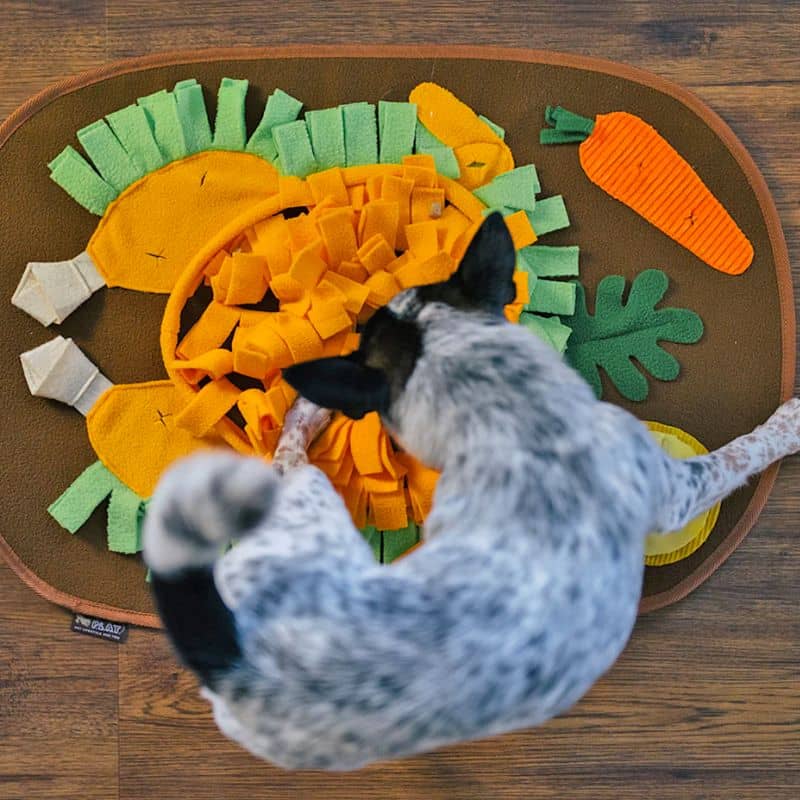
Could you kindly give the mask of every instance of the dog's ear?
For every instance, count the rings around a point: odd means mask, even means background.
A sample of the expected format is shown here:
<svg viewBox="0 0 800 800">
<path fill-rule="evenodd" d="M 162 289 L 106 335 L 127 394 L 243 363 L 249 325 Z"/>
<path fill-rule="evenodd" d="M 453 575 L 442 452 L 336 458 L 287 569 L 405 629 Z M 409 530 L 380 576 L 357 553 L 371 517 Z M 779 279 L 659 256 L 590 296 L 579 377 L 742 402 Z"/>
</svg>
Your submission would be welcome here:
<svg viewBox="0 0 800 800">
<path fill-rule="evenodd" d="M 486 218 L 469 245 L 456 273 L 461 289 L 470 301 L 476 306 L 492 312 L 502 314 L 504 306 L 513 301 L 516 295 L 516 288 L 513 281 L 516 259 L 516 253 L 512 239 L 501 213 L 494 212 Z"/>
<path fill-rule="evenodd" d="M 350 418 L 359 419 L 371 411 L 386 413 L 390 402 L 390 388 L 386 375 L 382 370 L 367 366 L 361 360 L 357 352 L 350 356 L 323 358 L 294 365 L 283 370 L 283 375 L 287 382 L 304 397 L 322 407 L 340 411 Z"/>
</svg>

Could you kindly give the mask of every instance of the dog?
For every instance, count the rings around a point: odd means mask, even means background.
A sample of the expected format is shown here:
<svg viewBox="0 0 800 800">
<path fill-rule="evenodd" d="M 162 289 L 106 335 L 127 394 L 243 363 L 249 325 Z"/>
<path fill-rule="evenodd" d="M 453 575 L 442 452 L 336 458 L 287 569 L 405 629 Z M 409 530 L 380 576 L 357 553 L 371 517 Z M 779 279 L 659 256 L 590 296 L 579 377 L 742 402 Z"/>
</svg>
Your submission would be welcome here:
<svg viewBox="0 0 800 800">
<path fill-rule="evenodd" d="M 482 223 L 453 276 L 446 282 L 404 290 L 368 321 L 355 354 L 296 365 L 283 373 L 302 396 L 289 412 L 273 464 L 224 452 L 200 454 L 171 467 L 158 486 L 145 521 L 144 551 L 158 608 L 179 656 L 198 676 L 222 732 L 259 757 L 286 768 L 342 770 L 538 724 L 570 708 L 616 660 L 630 636 L 640 599 L 646 534 L 678 530 L 777 459 L 800 450 L 799 400 L 786 402 L 765 424 L 708 455 L 677 461 L 663 453 L 642 423 L 619 407 L 598 401 L 588 384 L 547 343 L 503 318 L 503 307 L 514 299 L 515 250 L 502 216 L 493 213 Z M 441 473 L 421 547 L 391 565 L 379 565 L 326 476 L 307 462 L 306 447 L 330 419 L 330 408 L 356 418 L 376 410 L 398 445 Z"/>
</svg>

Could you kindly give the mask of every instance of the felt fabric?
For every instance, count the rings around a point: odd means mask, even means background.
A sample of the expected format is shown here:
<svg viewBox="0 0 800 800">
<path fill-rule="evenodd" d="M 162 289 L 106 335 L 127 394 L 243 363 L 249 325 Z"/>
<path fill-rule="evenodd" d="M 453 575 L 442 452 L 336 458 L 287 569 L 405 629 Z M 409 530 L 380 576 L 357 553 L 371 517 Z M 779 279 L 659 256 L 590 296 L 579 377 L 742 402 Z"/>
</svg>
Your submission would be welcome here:
<svg viewBox="0 0 800 800">
<path fill-rule="evenodd" d="M 278 155 L 281 170 L 284 174 L 304 177 L 320 169 L 315 159 L 306 123 L 302 120 L 295 121 L 275 126 L 272 130 L 272 135 Z"/>
<path fill-rule="evenodd" d="M 347 103 L 340 107 L 342 112 L 344 130 L 346 162 L 347 166 L 369 165 L 378 162 L 378 135 L 375 105 L 368 102 Z"/>
<path fill-rule="evenodd" d="M 350 196 L 342 176 L 341 170 L 337 168 L 332 168 L 308 176 L 307 183 L 310 188 L 313 201 L 318 206 L 313 210 L 317 211 L 322 203 L 328 199 L 335 205 L 342 206 L 348 206 L 350 202 Z M 332 213 L 337 213 L 332 209 L 318 216 L 328 216 Z M 318 227 L 321 220 L 317 220 Z"/>
<path fill-rule="evenodd" d="M 577 292 L 575 315 L 564 320 L 573 331 L 566 354 L 568 360 L 590 383 L 598 396 L 602 397 L 602 385 L 597 367 L 601 365 L 620 393 L 632 401 L 646 400 L 650 387 L 645 377 L 632 363 L 631 358 L 635 358 L 642 368 L 661 381 L 673 381 L 680 373 L 680 365 L 672 355 L 659 346 L 658 342 L 695 343 L 703 334 L 703 322 L 695 312 L 680 308 L 655 308 L 667 291 L 669 282 L 663 271 L 650 269 L 640 273 L 634 280 L 627 298 L 624 302 L 625 279 L 621 276 L 607 276 L 598 284 L 594 317 L 587 310 L 585 293 L 581 284 L 575 284 Z"/>
<path fill-rule="evenodd" d="M 538 200 L 533 211 L 527 214 L 534 231 L 539 236 L 568 227 L 570 223 L 565 204 L 562 195 L 558 195 Z"/>
<path fill-rule="evenodd" d="M 137 103 L 143 108 L 157 144 L 167 162 L 181 159 L 188 154 L 187 146 L 177 108 L 177 103 L 172 93 L 162 89 L 144 97 L 138 98 Z"/>
<path fill-rule="evenodd" d="M 417 107 L 412 103 L 393 102 L 380 100 L 378 106 L 379 150 L 379 163 L 400 163 L 403 157 L 412 153 L 413 149 L 417 117 Z"/>
<path fill-rule="evenodd" d="M 654 533 L 648 536 L 645 542 L 645 563 L 652 568 L 672 564 L 689 556 L 702 546 L 710 535 L 719 517 L 721 504 L 718 503 L 692 520 L 682 530 L 663 534 Z M 656 441 L 672 458 L 690 458 L 694 456 L 707 454 L 708 450 L 690 434 L 678 428 L 660 423 L 648 421 L 646 423 Z"/>
<path fill-rule="evenodd" d="M 478 118 L 488 126 L 501 140 L 505 140 L 505 130 L 501 126 L 489 119 L 485 116 L 481 114 L 478 114 Z"/>
<path fill-rule="evenodd" d="M 144 170 L 132 160 L 104 120 L 99 120 L 77 131 L 77 137 L 83 148 L 105 181 L 119 193 L 144 175 Z"/>
<path fill-rule="evenodd" d="M 28 389 L 32 395 L 53 399 L 73 407 L 86 417 L 99 399 L 113 385 L 83 353 L 72 340 L 59 336 L 42 345 L 21 354 L 20 359 Z"/>
<path fill-rule="evenodd" d="M 92 513 L 111 493 L 114 489 L 123 485 L 99 460 L 85 469 L 73 482 L 48 508 L 48 513 L 65 529 L 71 533 L 78 531 L 90 517 Z"/>
<path fill-rule="evenodd" d="M 207 431 L 212 425 L 204 426 L 208 416 L 213 416 L 216 408 L 209 412 L 208 407 L 223 379 L 207 384 L 211 388 L 188 411 L 172 383 L 165 380 L 114 386 L 103 394 L 87 414 L 87 429 L 90 442 L 98 458 L 112 474 L 142 498 L 150 497 L 158 479 L 169 464 L 182 457 L 215 442 L 214 438 L 203 440 L 192 434 L 189 429 Z M 224 414 L 235 402 L 235 398 L 220 415 Z"/>
<path fill-rule="evenodd" d="M 531 293 L 530 300 L 525 309 L 532 312 L 556 314 L 570 316 L 575 313 L 576 293 L 576 283 L 539 279 L 537 279 Z"/>
<path fill-rule="evenodd" d="M 242 150 L 246 147 L 247 137 L 245 118 L 245 99 L 248 87 L 248 81 L 244 79 L 233 79 L 225 77 L 220 84 L 217 99 L 217 109 L 216 113 L 212 148 L 228 150 Z"/>
<path fill-rule="evenodd" d="M 176 354 L 186 359 L 193 359 L 212 349 L 220 346 L 228 337 L 241 318 L 241 311 L 237 308 L 226 306 L 222 303 L 212 302 L 207 306 L 198 320 L 184 336 L 176 349 Z"/>
<path fill-rule="evenodd" d="M 490 126 L 483 122 L 469 106 L 445 88 L 432 83 L 421 83 L 416 86 L 409 95 L 410 102 L 417 104 L 419 121 L 432 135 L 454 150 L 459 163 L 461 174 L 459 179 L 468 188 L 474 188 L 488 182 L 497 174 L 514 168 L 514 160 L 510 150 Z M 484 145 L 476 150 L 475 145 Z M 491 157 L 486 153 L 495 153 Z"/>
<path fill-rule="evenodd" d="M 247 152 L 259 155 L 269 161 L 273 161 L 279 155 L 272 136 L 272 128 L 297 120 L 302 108 L 302 102 L 280 89 L 276 89 L 268 98 L 262 117 L 257 127 L 248 141 L 246 148 Z"/>
<path fill-rule="evenodd" d="M 212 135 L 202 88 L 195 79 L 187 79 L 177 83 L 173 90 L 176 100 L 178 114 L 186 143 L 188 153 L 193 154 L 210 148 L 212 144 Z"/>
<path fill-rule="evenodd" d="M 396 248 L 397 237 L 400 220 L 400 203 L 387 200 L 373 200 L 365 204 L 360 216 L 358 226 L 358 238 L 361 245 L 380 234 L 393 250 Z"/>
<path fill-rule="evenodd" d="M 143 107 L 139 105 L 133 104 L 110 113 L 106 117 L 109 126 L 131 159 L 143 175 L 160 168 L 166 163 L 165 158 L 158 146 Z"/>
<path fill-rule="evenodd" d="M 382 563 L 390 563 L 403 555 L 411 548 L 419 542 L 420 538 L 418 526 L 412 520 L 406 527 L 395 530 L 387 530 L 383 532 L 382 553 Z"/>
<path fill-rule="evenodd" d="M 141 537 L 141 531 L 144 515 L 143 500 L 125 486 L 113 489 L 109 497 L 107 513 L 107 542 L 109 550 L 113 552 L 128 554 L 134 554 L 142 550 Z"/>
<path fill-rule="evenodd" d="M 114 200 L 90 239 L 86 250 L 108 285 L 146 291 L 166 293 L 171 290 L 180 272 L 195 254 L 210 231 L 218 230 L 245 210 L 274 194 L 278 187 L 278 177 L 274 168 L 258 157 L 243 153 L 206 151 L 179 162 L 174 162 L 133 185 Z"/>
<path fill-rule="evenodd" d="M 505 217 L 505 221 L 512 238 L 516 250 L 532 245 L 537 240 L 537 236 L 525 211 L 521 210 L 512 213 Z"/>
<path fill-rule="evenodd" d="M 519 318 L 519 323 L 527 328 L 554 347 L 559 353 L 564 353 L 572 330 L 561 322 L 557 317 L 546 317 L 526 312 L 522 312 Z"/>
<path fill-rule="evenodd" d="M 97 461 L 84 470 L 62 494 L 47 509 L 49 514 L 62 527 L 73 534 L 83 527 L 94 511 L 108 498 L 106 533 L 108 549 L 116 553 L 133 554 L 141 551 L 141 531 L 146 502 L 116 478 L 101 462 Z"/>
<path fill-rule="evenodd" d="M 415 153 L 430 155 L 434 160 L 437 172 L 449 178 L 457 180 L 460 176 L 460 168 L 454 150 L 435 137 L 418 119 L 417 122 L 415 136 Z"/>
<path fill-rule="evenodd" d="M 377 562 L 382 562 L 382 547 L 383 533 L 375 528 L 374 526 L 365 526 L 361 529 L 361 533 L 371 548 Z"/>
<path fill-rule="evenodd" d="M 307 111 L 305 117 L 310 136 L 314 156 L 319 170 L 325 170 L 335 167 L 344 167 L 347 163 L 345 144 L 345 134 L 343 113 L 341 107 L 333 107 L 324 109 Z"/>
<path fill-rule="evenodd" d="M 537 244 L 537 245 L 521 249 L 519 253 L 519 265 L 536 277 L 573 277 L 578 275 L 579 261 L 579 249 L 578 245 L 564 246 L 552 246 Z"/>
<path fill-rule="evenodd" d="M 65 261 L 48 263 L 38 262 L 28 262 L 11 300 L 12 304 L 29 314 L 43 325 L 48 326 L 53 323 L 61 323 L 96 291 L 106 285 L 90 256 L 84 251 L 74 258 Z"/>
<path fill-rule="evenodd" d="M 692 167 L 653 126 L 634 114 L 621 111 L 598 115 L 595 121 L 559 108 L 548 107 L 545 120 L 567 137 L 550 137 L 550 142 L 559 143 L 572 138 L 569 134 L 579 134 L 583 140 L 579 149 L 581 165 L 587 177 L 616 199 L 624 203 L 713 268 L 732 275 L 741 274 L 751 265 L 754 251 L 751 243 Z"/>
<path fill-rule="evenodd" d="M 342 262 L 352 260 L 356 255 L 358 243 L 353 225 L 352 213 L 346 207 L 328 213 L 320 218 L 317 224 L 328 256 L 330 265 L 337 268 Z M 362 220 L 365 212 L 362 212 Z"/>
<path fill-rule="evenodd" d="M 474 194 L 486 205 L 491 207 L 504 206 L 517 210 L 534 211 L 536 200 L 535 196 L 541 189 L 535 165 L 526 165 L 497 176 L 489 183 L 474 190 Z"/>
<path fill-rule="evenodd" d="M 69 145 L 49 163 L 51 179 L 65 190 L 69 195 L 93 214 L 102 215 L 116 196 L 116 190 L 98 175 L 80 155 Z"/>
<path fill-rule="evenodd" d="M 645 405 L 632 405 L 607 382 L 606 397 L 640 414 L 676 422 L 714 447 L 763 421 L 791 385 L 792 337 L 787 331 L 793 316 L 780 230 L 765 188 L 746 153 L 716 117 L 679 90 L 618 67 L 592 65 L 573 56 L 549 65 L 528 54 L 463 59 L 437 50 L 437 75 L 446 70 L 448 89 L 506 126 L 521 164 L 535 161 L 550 190 L 564 193 L 579 229 L 547 236 L 547 245 L 579 244 L 590 259 L 582 277 L 590 294 L 610 264 L 630 280 L 640 267 L 629 254 L 646 252 L 654 264 L 670 264 L 671 304 L 701 310 L 709 330 L 699 346 L 681 349 L 682 379 L 666 386 L 653 385 Z M 694 257 L 618 203 L 605 204 L 603 193 L 587 181 L 575 156 L 562 148 L 539 148 L 530 134 L 530 118 L 554 95 L 571 98 L 577 107 L 596 113 L 602 97 L 613 97 L 659 129 L 704 176 L 714 175 L 713 190 L 753 241 L 755 254 L 753 267 L 736 281 L 710 270 L 697 270 Z M 93 456 L 84 436 L 75 436 L 74 421 L 50 405 L 26 395 L 18 373 L 19 389 L 8 394 L 9 411 L 16 421 L 14 431 L 0 432 L 8 470 L 0 471 L 26 513 L 5 527 L 5 555 L 24 573 L 25 562 L 69 604 L 93 604 L 100 616 L 124 613 L 128 619 L 156 624 L 140 564 L 120 557 L 109 560 L 105 548 L 105 521 L 93 515 L 77 538 L 65 537 L 54 561 L 50 544 L 58 529 L 41 506 L 41 496 L 55 496 Z M 83 249 L 96 221 L 66 197 L 57 202 L 40 167 L 52 156 L 54 136 L 64 141 L 98 115 L 98 109 L 124 106 L 132 96 L 148 94 L 174 82 L 176 68 L 163 56 L 128 74 L 99 76 L 75 91 L 76 84 L 56 90 L 12 120 L 14 132 L 0 151 L 0 174 L 9 192 L 9 213 L 0 219 L 0 239 L 9 262 L 21 267 L 6 272 L 6 294 L 10 297 L 22 266 L 30 257 L 56 261 Z M 284 60 L 274 51 L 232 63 L 225 54 L 191 69 L 204 86 L 216 86 L 225 74 L 245 75 L 264 91 L 276 86 L 301 87 L 310 108 L 322 108 L 335 101 L 381 97 L 387 85 L 409 88 L 430 75 L 434 53 L 421 51 L 420 58 L 384 60 L 387 54 L 360 47 L 347 58 L 318 58 L 306 47 Z M 109 292 L 74 311 L 69 330 L 91 330 L 92 355 L 108 374 L 150 379 L 163 374 L 154 343 L 164 298 L 131 292 Z M 646 571 L 645 607 L 673 600 L 722 561 L 750 526 L 771 485 L 773 469 L 723 504 L 719 523 L 704 546 L 683 561 Z M 0 329 L 6 353 L 18 353 L 35 343 L 39 324 L 7 306 L 7 324 Z M 61 443 L 58 460 L 47 456 L 53 436 Z M 257 120 L 261 109 L 248 97 L 248 118 Z M 399 88 L 388 99 L 405 99 L 406 88 Z M 519 102 L 519 82 L 526 86 L 524 102 Z M 141 347 L 130 348 L 132 331 Z M 142 320 L 153 320 L 151 336 Z"/>
</svg>

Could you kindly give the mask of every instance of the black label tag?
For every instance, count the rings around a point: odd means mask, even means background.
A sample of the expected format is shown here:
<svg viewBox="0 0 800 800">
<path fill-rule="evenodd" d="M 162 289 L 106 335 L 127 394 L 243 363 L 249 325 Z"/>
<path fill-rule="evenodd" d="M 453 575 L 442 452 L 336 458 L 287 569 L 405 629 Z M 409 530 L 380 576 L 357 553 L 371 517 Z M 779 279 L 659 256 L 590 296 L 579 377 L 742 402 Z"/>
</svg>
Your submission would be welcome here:
<svg viewBox="0 0 800 800">
<path fill-rule="evenodd" d="M 123 623 L 112 622 L 76 613 L 72 622 L 71 629 L 73 631 L 121 643 L 126 641 L 128 633 L 128 626 Z"/>
</svg>

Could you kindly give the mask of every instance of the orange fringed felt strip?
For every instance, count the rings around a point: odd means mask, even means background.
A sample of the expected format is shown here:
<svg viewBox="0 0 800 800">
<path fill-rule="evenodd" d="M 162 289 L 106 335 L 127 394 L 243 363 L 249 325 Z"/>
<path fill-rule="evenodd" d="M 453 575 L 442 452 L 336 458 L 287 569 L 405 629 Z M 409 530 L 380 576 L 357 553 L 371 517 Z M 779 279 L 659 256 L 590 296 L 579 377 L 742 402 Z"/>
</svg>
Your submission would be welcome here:
<svg viewBox="0 0 800 800">
<path fill-rule="evenodd" d="M 248 225 L 227 233 L 197 267 L 217 298 L 184 338 L 168 366 L 191 390 L 175 420 L 197 435 L 215 428 L 236 447 L 270 458 L 274 451 L 286 411 L 296 395 L 281 378 L 280 369 L 303 360 L 350 353 L 359 345 L 354 326 L 404 288 L 444 280 L 456 269 L 458 253 L 463 252 L 482 219 L 483 203 L 464 187 L 437 174 L 431 156 L 406 156 L 402 164 L 327 170 L 305 179 L 280 178 L 278 195 L 262 217 L 250 214 Z M 385 529 L 403 529 L 411 518 L 421 523 L 429 510 L 438 474 L 396 450 L 375 413 L 355 422 L 338 414 L 308 453 L 343 496 L 357 525 L 372 524 Z M 529 221 L 511 219 L 512 236 L 526 245 L 533 241 Z M 224 377 L 233 372 L 259 380 L 264 386 L 240 391 Z M 268 287 L 280 304 L 277 312 L 238 307 L 259 302 Z M 515 316 L 528 296 L 523 280 L 516 276 L 518 293 L 506 313 Z M 279 210 L 297 203 L 309 212 L 284 219 Z M 245 423 L 241 429 L 226 416 L 235 404 Z M 212 380 L 198 391 L 195 387 L 206 378 Z M 187 282 L 179 290 L 192 292 Z"/>
</svg>

